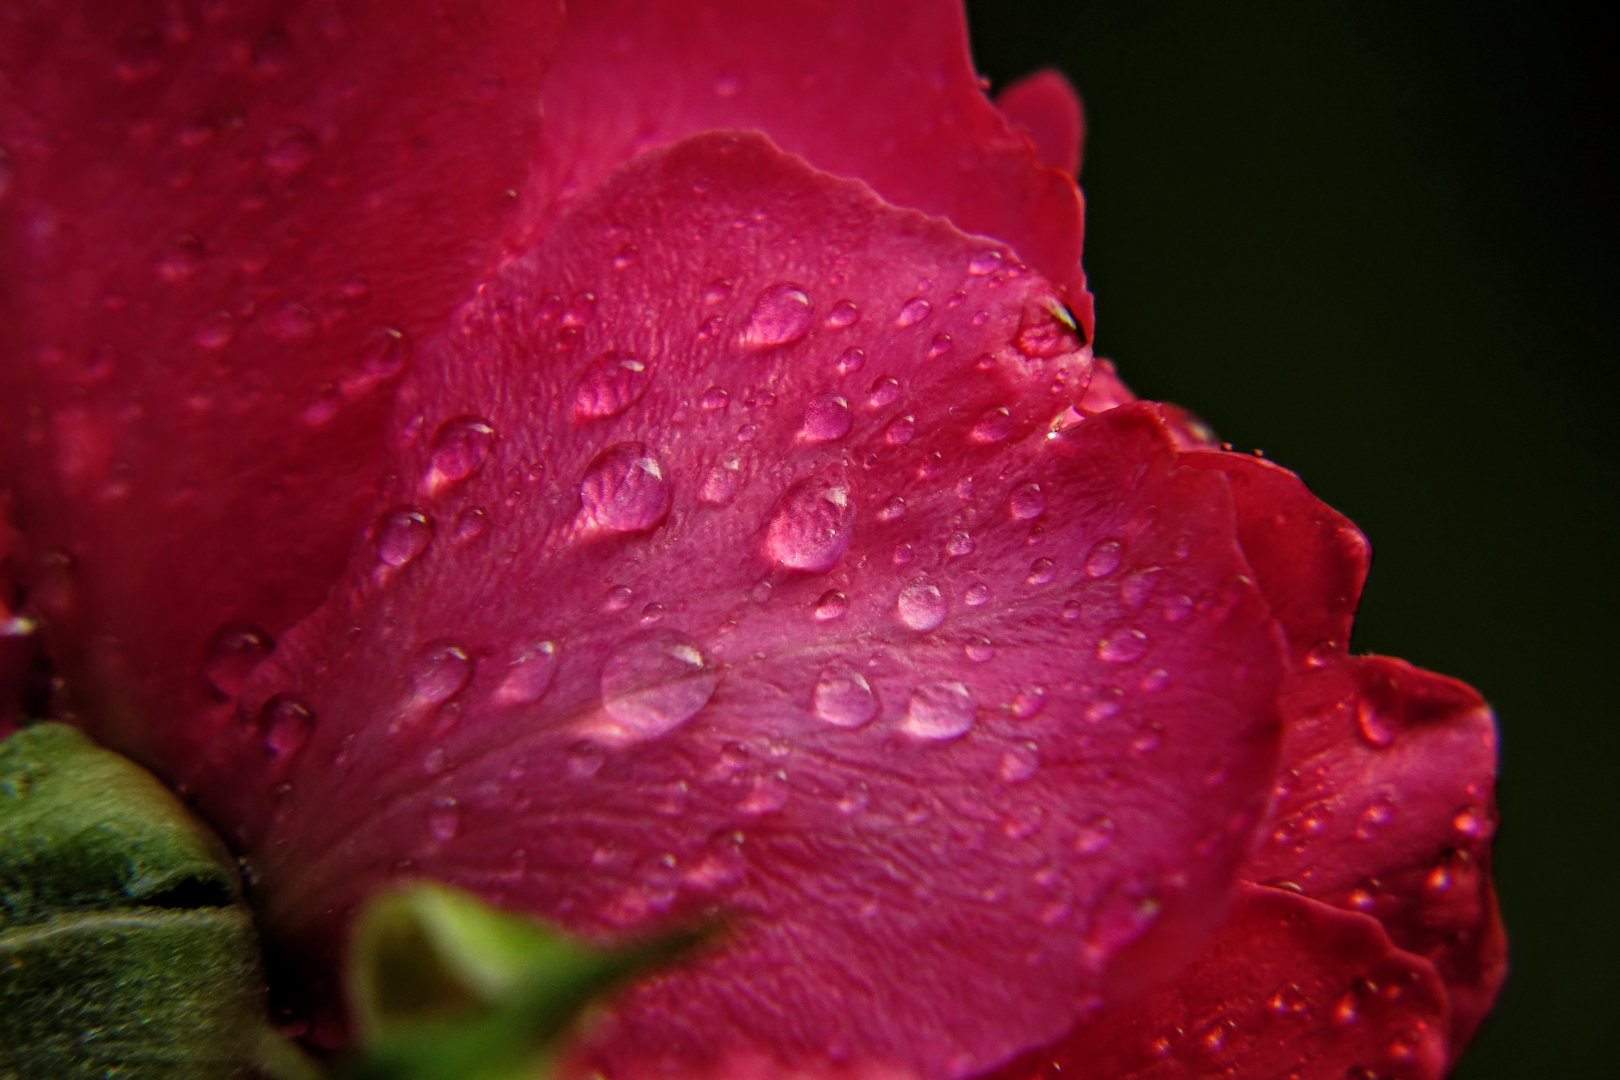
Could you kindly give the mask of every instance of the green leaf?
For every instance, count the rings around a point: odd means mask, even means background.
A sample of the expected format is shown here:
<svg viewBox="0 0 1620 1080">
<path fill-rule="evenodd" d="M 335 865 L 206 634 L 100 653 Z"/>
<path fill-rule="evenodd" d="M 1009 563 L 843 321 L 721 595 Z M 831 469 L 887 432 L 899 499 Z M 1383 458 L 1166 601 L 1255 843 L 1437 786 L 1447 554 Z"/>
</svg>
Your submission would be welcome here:
<svg viewBox="0 0 1620 1080">
<path fill-rule="evenodd" d="M 38 723 L 0 742 L 0 1078 L 7 1080 L 98 1078 L 215 1078 L 253 1075 L 252 1061 L 265 1034 L 264 987 L 250 914 L 240 898 L 234 863 L 219 841 L 152 776 L 65 726 Z"/>
<path fill-rule="evenodd" d="M 352 956 L 349 988 L 365 1049 L 344 1073 L 347 1080 L 527 1080 L 549 1076 L 556 1044 L 587 1004 L 623 978 L 667 960 L 696 940 L 668 938 L 642 947 L 609 951 L 578 943 L 529 918 L 495 909 L 469 894 L 432 882 L 421 882 L 375 899 L 360 920 Z"/>
</svg>

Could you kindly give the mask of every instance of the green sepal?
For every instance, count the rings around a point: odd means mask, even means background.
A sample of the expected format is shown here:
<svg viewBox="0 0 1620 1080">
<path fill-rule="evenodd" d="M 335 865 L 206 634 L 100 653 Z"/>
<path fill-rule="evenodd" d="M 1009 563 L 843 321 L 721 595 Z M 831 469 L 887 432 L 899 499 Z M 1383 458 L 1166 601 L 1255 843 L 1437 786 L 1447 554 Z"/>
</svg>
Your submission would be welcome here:
<svg viewBox="0 0 1620 1080">
<path fill-rule="evenodd" d="M 598 949 L 569 938 L 532 919 L 493 908 L 471 895 L 434 882 L 421 882 L 376 898 L 361 918 L 353 946 L 349 986 L 364 1049 L 342 1074 L 346 1080 L 533 1080 L 551 1075 L 558 1042 L 588 1004 L 621 979 L 668 960 L 695 940 L 667 938 L 645 946 L 616 950 Z"/>
<path fill-rule="evenodd" d="M 0 742 L 0 1079 L 9 1080 L 100 1078 L 199 1080 L 254 1075 L 252 1062 L 266 1036 L 264 985 L 250 914 L 241 902 L 234 863 L 220 842 L 171 794 L 138 766 L 98 747 L 72 728 L 38 723 Z"/>
</svg>

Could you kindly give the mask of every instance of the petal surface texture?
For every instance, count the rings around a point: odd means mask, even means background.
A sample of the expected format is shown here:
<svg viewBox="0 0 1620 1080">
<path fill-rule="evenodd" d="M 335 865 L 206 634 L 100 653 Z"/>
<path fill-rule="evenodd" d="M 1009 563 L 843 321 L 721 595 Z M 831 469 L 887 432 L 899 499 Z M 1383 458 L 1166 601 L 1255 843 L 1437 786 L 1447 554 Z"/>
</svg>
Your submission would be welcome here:
<svg viewBox="0 0 1620 1080">
<path fill-rule="evenodd" d="M 863 179 L 889 202 L 949 218 L 963 231 L 991 236 L 1011 246 L 1021 260 L 1052 280 L 1090 335 L 1091 302 L 1081 269 L 1082 204 L 1071 176 L 1043 162 L 1030 142 L 1011 127 L 981 89 L 969 56 L 964 12 L 956 0 L 908 0 L 880 5 L 810 0 L 765 4 L 741 0 L 656 5 L 635 0 L 590 0 L 570 7 L 567 35 L 544 95 L 544 140 L 529 208 L 539 228 L 548 225 L 567 198 L 590 189 L 636 152 L 688 134 L 723 128 L 755 128 L 827 172 Z"/>
<path fill-rule="evenodd" d="M 294 630 L 246 684 L 254 717 L 227 732 L 193 786 L 217 820 L 237 823 L 276 937 L 331 955 L 348 906 L 394 876 L 435 875 L 594 936 L 613 938 L 704 920 L 723 927 L 715 948 L 627 993 L 584 1052 L 616 1076 L 669 1066 L 701 1075 L 725 1054 L 814 1070 L 844 1059 L 940 1077 L 970 1076 L 1062 1034 L 1081 1016 L 1176 970 L 1217 923 L 1273 783 L 1285 648 L 1239 548 L 1229 482 L 1220 472 L 1183 468 L 1157 408 L 1131 404 L 1059 429 L 1092 366 L 1049 285 L 942 221 L 882 204 L 864 185 L 812 170 L 758 135 L 714 133 L 640 156 L 589 196 L 457 314 L 401 391 L 396 455 L 370 537 L 325 609 Z"/>
<path fill-rule="evenodd" d="M 1055 69 L 1042 69 L 1011 83 L 996 96 L 995 104 L 1012 126 L 1028 135 L 1045 163 L 1074 177 L 1080 174 L 1085 131 L 1084 114 L 1079 96 L 1065 75 Z"/>
<path fill-rule="evenodd" d="M 105 739 L 170 775 L 208 731 L 207 704 L 232 694 L 241 673 L 218 632 L 245 618 L 265 642 L 316 606 L 338 571 L 375 491 L 390 394 L 411 351 L 496 264 L 527 173 L 540 79 L 561 18 L 554 6 L 524 2 L 456 6 L 246 2 L 212 4 L 201 15 L 177 4 L 9 4 L 0 15 L 0 142 L 6 147 L 9 188 L 0 204 L 0 254 L 9 268 L 1 291 L 0 461 L 41 564 L 31 594 L 46 616 L 54 656 Z"/>
</svg>

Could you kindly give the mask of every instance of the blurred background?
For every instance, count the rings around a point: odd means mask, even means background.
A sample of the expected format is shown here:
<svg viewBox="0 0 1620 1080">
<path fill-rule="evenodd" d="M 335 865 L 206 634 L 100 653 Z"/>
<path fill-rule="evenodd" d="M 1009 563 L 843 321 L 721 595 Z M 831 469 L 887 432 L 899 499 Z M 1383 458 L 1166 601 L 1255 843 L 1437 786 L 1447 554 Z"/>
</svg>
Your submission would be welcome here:
<svg viewBox="0 0 1620 1080">
<path fill-rule="evenodd" d="M 1620 710 L 1616 710 L 1620 608 L 1620 375 L 1616 128 L 1606 106 L 1613 89 L 1619 15 L 1569 3 L 1431 0 L 1092 0 L 1015 4 L 970 3 L 977 64 L 996 86 L 1043 64 L 1066 70 L 1086 101 L 1087 268 L 1098 300 L 1097 345 L 1139 394 L 1189 406 L 1239 449 L 1262 448 L 1367 531 L 1376 555 L 1352 647 L 1396 655 L 1472 682 L 1494 703 L 1503 730 L 1497 874 L 1513 949 L 1511 976 L 1498 1008 L 1454 1075 L 1459 1079 L 1613 1075 L 1612 1015 L 1620 1005 Z"/>
</svg>

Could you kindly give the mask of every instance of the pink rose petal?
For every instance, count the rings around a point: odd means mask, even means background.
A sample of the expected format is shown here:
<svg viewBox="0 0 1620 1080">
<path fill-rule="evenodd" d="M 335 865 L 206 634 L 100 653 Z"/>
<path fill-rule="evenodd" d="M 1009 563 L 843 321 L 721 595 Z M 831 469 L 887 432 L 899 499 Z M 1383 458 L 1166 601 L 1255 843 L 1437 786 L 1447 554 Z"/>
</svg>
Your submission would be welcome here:
<svg viewBox="0 0 1620 1080">
<path fill-rule="evenodd" d="M 1085 133 L 1085 118 L 1080 98 L 1066 76 L 1054 69 L 1041 69 L 1010 84 L 995 97 L 995 104 L 1015 129 L 1023 132 L 1031 139 L 1044 163 L 1076 177 L 1080 174 Z"/>
</svg>

